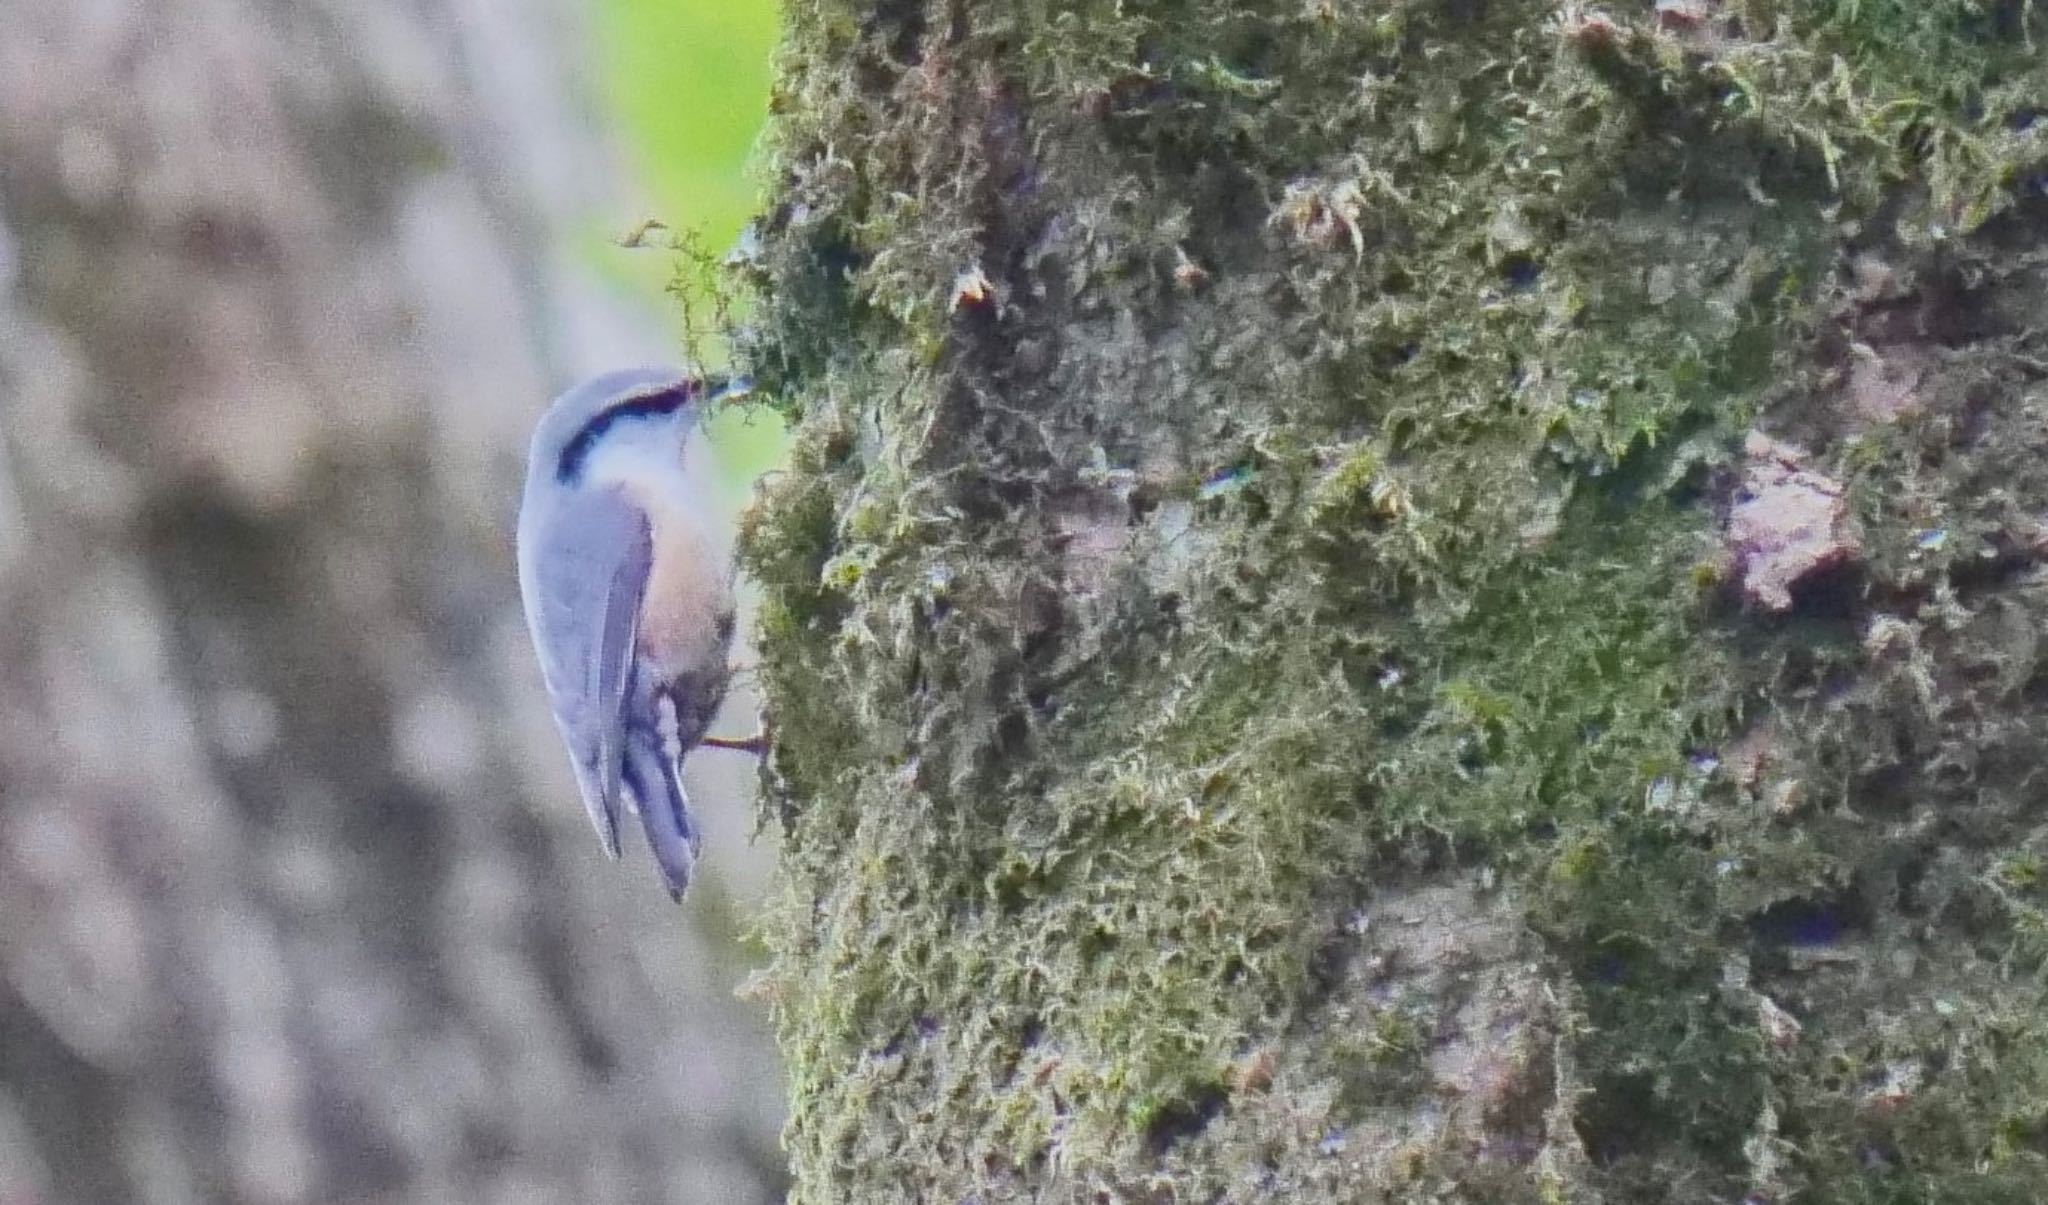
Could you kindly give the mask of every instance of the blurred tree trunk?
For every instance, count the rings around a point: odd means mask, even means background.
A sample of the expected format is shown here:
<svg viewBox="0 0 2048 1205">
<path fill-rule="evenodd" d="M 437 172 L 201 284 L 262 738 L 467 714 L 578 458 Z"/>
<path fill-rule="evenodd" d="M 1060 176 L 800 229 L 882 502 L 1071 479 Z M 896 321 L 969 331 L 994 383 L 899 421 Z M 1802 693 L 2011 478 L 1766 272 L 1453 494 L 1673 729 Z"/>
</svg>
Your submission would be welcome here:
<svg viewBox="0 0 2048 1205">
<path fill-rule="evenodd" d="M 730 990 L 742 970 L 725 906 L 736 879 L 708 882 L 687 912 L 669 907 L 648 867 L 607 867 L 589 835 L 541 701 L 511 582 L 509 535 L 528 425 L 550 392 L 578 371 L 676 354 L 648 319 L 607 303 L 562 248 L 615 178 L 575 80 L 578 6 L 199 1 L 136 5 L 10 0 L 0 8 L 0 917 L 0 1201 L 767 1201 L 779 1192 L 773 1052 Z M 747 862 L 738 817 L 717 838 L 725 871 Z"/>
<path fill-rule="evenodd" d="M 1688 2 L 1592 6 L 1531 0 L 795 3 L 780 73 L 777 195 L 764 221 L 753 367 L 799 425 L 797 454 L 747 526 L 747 561 L 765 585 L 763 678 L 780 732 L 769 805 L 787 836 L 770 994 L 790 1072 L 798 1201 L 2034 1201 L 2047 1177 L 2048 671 L 2039 655 L 2048 556 L 2048 15 L 2031 3 Z"/>
</svg>

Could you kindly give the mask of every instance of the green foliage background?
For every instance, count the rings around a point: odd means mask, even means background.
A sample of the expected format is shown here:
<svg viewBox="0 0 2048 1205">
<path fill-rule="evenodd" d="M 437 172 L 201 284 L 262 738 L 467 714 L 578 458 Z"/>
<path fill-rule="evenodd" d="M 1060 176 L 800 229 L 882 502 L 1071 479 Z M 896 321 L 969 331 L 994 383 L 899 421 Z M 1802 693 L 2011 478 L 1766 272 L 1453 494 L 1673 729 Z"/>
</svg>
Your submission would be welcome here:
<svg viewBox="0 0 2048 1205">
<path fill-rule="evenodd" d="M 779 18 L 778 6 L 770 0 L 601 0 L 594 12 L 602 98 L 627 150 L 636 182 L 648 200 L 648 212 L 630 217 L 658 220 L 715 259 L 724 254 L 759 207 L 759 189 L 753 155 L 766 112 L 772 55 Z M 685 256 L 654 248 L 625 250 L 615 244 L 623 230 L 594 231 L 595 251 L 606 271 L 623 275 L 651 293 L 677 289 L 671 310 L 693 314 L 689 341 L 710 351 L 719 345 L 698 315 L 710 313 L 710 298 Z M 780 457 L 784 444 L 781 427 L 764 412 L 725 414 L 713 428 L 732 487 L 738 488 Z"/>
</svg>

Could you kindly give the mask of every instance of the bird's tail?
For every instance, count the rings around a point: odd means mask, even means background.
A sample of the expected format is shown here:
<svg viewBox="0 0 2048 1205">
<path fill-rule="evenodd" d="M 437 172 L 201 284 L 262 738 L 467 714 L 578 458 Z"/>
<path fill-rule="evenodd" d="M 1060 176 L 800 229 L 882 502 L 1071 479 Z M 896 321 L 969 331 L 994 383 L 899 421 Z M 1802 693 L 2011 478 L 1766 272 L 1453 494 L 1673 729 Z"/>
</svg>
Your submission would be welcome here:
<svg viewBox="0 0 2048 1205">
<path fill-rule="evenodd" d="M 628 727 L 625 739 L 624 779 L 635 800 L 648 842 L 671 896 L 679 902 L 689 884 L 702 840 L 695 826 L 681 779 L 681 760 L 670 757 L 658 732 Z"/>
</svg>

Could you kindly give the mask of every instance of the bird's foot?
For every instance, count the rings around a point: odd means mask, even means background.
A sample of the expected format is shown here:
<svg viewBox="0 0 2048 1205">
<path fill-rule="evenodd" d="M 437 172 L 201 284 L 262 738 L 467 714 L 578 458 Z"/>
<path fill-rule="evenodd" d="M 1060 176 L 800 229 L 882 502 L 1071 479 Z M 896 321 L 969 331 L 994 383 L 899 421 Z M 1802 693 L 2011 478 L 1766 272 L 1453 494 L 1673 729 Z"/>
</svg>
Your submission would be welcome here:
<svg viewBox="0 0 2048 1205">
<path fill-rule="evenodd" d="M 752 736 L 744 738 L 734 738 L 707 736 L 699 742 L 700 746 L 751 753 L 758 757 L 766 755 L 769 745 L 769 734 L 765 728 Z"/>
</svg>

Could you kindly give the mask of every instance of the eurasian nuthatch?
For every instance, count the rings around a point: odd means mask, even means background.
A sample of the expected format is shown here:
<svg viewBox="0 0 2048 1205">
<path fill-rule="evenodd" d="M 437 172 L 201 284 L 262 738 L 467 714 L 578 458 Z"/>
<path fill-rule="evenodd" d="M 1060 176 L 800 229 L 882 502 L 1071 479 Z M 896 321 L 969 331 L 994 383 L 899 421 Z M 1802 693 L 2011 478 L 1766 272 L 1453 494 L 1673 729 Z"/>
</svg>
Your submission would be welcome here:
<svg viewBox="0 0 2048 1205">
<path fill-rule="evenodd" d="M 637 812 L 670 894 L 680 901 L 701 846 L 680 776 L 684 757 L 699 745 L 759 750 L 758 740 L 730 741 L 704 736 L 727 690 L 734 619 L 733 564 L 729 541 L 710 502 L 708 453 L 697 429 L 704 404 L 745 392 L 747 384 L 664 369 L 639 369 L 606 374 L 571 388 L 553 402 L 533 436 L 517 535 L 520 588 L 554 716 L 569 749 L 579 790 L 607 854 L 619 857 L 619 799 Z"/>
</svg>

